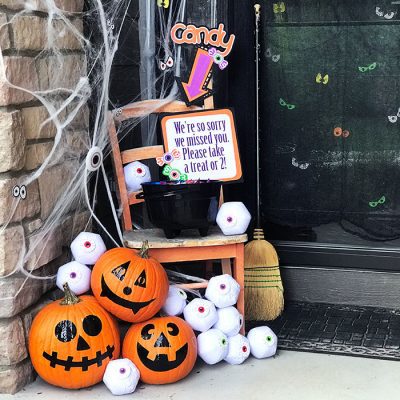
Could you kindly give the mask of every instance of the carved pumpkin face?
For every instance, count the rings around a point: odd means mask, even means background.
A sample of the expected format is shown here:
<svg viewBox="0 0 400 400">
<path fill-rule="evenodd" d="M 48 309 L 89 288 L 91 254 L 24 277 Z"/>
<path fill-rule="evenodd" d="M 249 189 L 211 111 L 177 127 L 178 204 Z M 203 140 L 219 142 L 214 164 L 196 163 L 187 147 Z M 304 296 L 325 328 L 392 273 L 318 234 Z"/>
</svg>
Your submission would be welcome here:
<svg viewBox="0 0 400 400">
<path fill-rule="evenodd" d="M 34 319 L 29 336 L 29 351 L 33 365 L 38 374 L 48 383 L 65 388 L 75 389 L 91 386 L 101 381 L 107 365 L 112 359 L 118 358 L 120 350 L 120 343 L 118 327 L 115 321 L 98 303 L 93 296 L 83 296 L 78 298 L 65 288 L 66 298 L 62 301 L 56 301 L 44 307 Z"/>
<path fill-rule="evenodd" d="M 152 319 L 143 323 L 132 325 L 128 331 L 123 344 L 123 356 L 132 360 L 140 371 L 142 381 L 151 384 L 161 384 L 172 383 L 184 378 L 191 372 L 195 363 L 197 355 L 197 345 L 196 338 L 192 329 L 183 319 L 176 317 L 162 317 Z"/>
<path fill-rule="evenodd" d="M 91 285 L 94 295 L 101 305 L 107 310 L 121 319 L 130 322 L 140 322 L 153 317 L 161 308 L 165 301 L 168 294 L 169 283 L 167 275 L 164 269 L 159 262 L 152 258 L 147 258 L 147 248 L 138 254 L 133 250 L 125 248 L 117 248 L 108 251 L 97 261 L 92 272 Z"/>
</svg>

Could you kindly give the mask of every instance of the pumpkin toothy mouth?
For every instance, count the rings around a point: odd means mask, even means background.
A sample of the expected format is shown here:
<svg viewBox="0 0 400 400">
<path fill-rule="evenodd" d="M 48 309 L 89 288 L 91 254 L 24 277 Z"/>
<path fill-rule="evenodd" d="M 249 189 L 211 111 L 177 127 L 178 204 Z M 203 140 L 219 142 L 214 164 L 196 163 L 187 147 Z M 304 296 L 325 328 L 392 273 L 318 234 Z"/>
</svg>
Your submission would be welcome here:
<svg viewBox="0 0 400 400">
<path fill-rule="evenodd" d="M 95 364 L 99 367 L 102 366 L 104 360 L 108 358 L 112 359 L 113 354 L 115 347 L 108 345 L 106 352 L 102 353 L 99 351 L 96 352 L 96 358 L 90 359 L 87 357 L 82 357 L 82 361 L 73 361 L 73 357 L 69 356 L 66 361 L 57 357 L 58 353 L 53 351 L 51 355 L 46 352 L 43 352 L 43 357 L 49 361 L 50 361 L 50 367 L 54 368 L 58 365 L 63 366 L 65 371 L 70 371 L 71 368 L 80 368 L 84 371 L 87 371 L 90 366 Z"/>
<path fill-rule="evenodd" d="M 167 354 L 158 354 L 153 362 L 148 357 L 149 351 L 143 347 L 139 342 L 137 345 L 137 352 L 140 359 L 144 366 L 149 369 L 153 371 L 160 372 L 165 372 L 176 368 L 183 363 L 187 356 L 188 350 L 188 344 L 183 345 L 176 353 L 176 359 L 173 361 L 169 361 Z"/>
<path fill-rule="evenodd" d="M 125 308 L 131 309 L 134 314 L 138 313 L 141 309 L 147 306 L 152 303 L 156 299 L 152 299 L 148 301 L 142 302 L 135 302 L 131 301 L 121 298 L 114 293 L 108 286 L 105 281 L 104 276 L 102 276 L 101 287 L 102 285 L 102 291 L 100 295 L 101 297 L 105 297 L 114 303 L 121 306 Z"/>
</svg>

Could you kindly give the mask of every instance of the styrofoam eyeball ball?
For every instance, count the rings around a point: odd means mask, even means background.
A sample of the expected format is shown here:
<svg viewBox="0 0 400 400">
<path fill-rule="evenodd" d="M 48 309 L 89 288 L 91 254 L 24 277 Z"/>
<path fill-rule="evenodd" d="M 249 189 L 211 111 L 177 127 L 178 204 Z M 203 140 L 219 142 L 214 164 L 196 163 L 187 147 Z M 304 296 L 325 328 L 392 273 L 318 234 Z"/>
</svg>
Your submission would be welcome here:
<svg viewBox="0 0 400 400">
<path fill-rule="evenodd" d="M 244 336 L 238 334 L 228 338 L 228 344 L 229 350 L 227 356 L 223 359 L 228 363 L 233 365 L 237 365 L 241 364 L 249 357 L 250 353 L 250 343 L 248 339 Z"/>
<path fill-rule="evenodd" d="M 224 333 L 217 329 L 211 329 L 207 331 L 200 334 L 197 338 L 198 350 L 198 354 L 200 358 L 202 358 L 205 363 L 212 365 L 217 363 L 223 360 L 227 355 L 229 350 L 228 343 L 228 338 Z"/>
<path fill-rule="evenodd" d="M 189 325 L 196 331 L 204 332 L 211 328 L 218 320 L 218 315 L 215 307 L 213 303 L 209 301 L 204 299 L 196 298 L 189 303 L 183 310 L 184 318 Z"/>
<path fill-rule="evenodd" d="M 124 168 L 124 173 L 125 181 L 128 191 L 135 192 L 141 190 L 141 184 L 147 182 L 151 182 L 151 174 L 149 168 L 144 164 L 138 161 L 136 161 L 126 165 Z"/>
<path fill-rule="evenodd" d="M 80 263 L 76 261 L 72 261 L 64 265 L 59 268 L 57 273 L 56 284 L 59 289 L 63 290 L 63 284 L 67 282 L 70 288 L 76 295 L 80 295 L 90 290 L 91 274 L 91 270 L 87 266 Z"/>
<path fill-rule="evenodd" d="M 205 293 L 205 297 L 209 300 L 214 303 L 216 307 L 221 308 L 232 306 L 237 303 L 237 301 L 240 291 L 240 286 L 230 275 L 226 274 L 213 277 L 210 279 Z"/>
<path fill-rule="evenodd" d="M 94 265 L 103 253 L 107 250 L 103 240 L 100 235 L 94 233 L 88 232 L 81 232 L 73 241 L 70 246 L 72 254 L 75 260 L 83 264 L 88 265 Z"/>
<path fill-rule="evenodd" d="M 248 227 L 251 220 L 251 215 L 245 206 L 242 202 L 227 202 L 222 204 L 217 215 L 216 221 L 224 235 L 236 235 L 245 233 Z"/>
<path fill-rule="evenodd" d="M 228 337 L 237 335 L 238 334 L 243 323 L 243 317 L 235 307 L 231 306 L 230 307 L 222 308 L 217 310 L 218 318 L 218 322 L 212 327 L 220 330 L 228 336 Z"/>
<path fill-rule="evenodd" d="M 130 394 L 134 392 L 140 378 L 140 372 L 132 361 L 126 358 L 110 361 L 107 365 L 103 379 L 103 381 L 107 387 L 113 395 L 121 395 Z"/>
<path fill-rule="evenodd" d="M 250 343 L 251 354 L 255 357 L 261 359 L 271 357 L 276 354 L 278 341 L 277 337 L 273 331 L 269 327 L 265 326 L 261 326 L 252 329 L 249 331 L 247 337 Z"/>
<path fill-rule="evenodd" d="M 182 314 L 183 310 L 186 305 L 187 296 L 184 290 L 173 287 L 169 288 L 168 296 L 162 309 L 164 313 L 170 316 L 176 316 Z"/>
</svg>

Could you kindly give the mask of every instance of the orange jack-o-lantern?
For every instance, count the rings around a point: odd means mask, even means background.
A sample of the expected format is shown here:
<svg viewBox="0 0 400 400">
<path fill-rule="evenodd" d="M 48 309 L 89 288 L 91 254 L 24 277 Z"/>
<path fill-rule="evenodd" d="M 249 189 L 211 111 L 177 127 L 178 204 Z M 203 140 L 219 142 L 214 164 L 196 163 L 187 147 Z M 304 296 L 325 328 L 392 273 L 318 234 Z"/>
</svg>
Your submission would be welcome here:
<svg viewBox="0 0 400 400">
<path fill-rule="evenodd" d="M 86 296 L 76 297 L 65 284 L 64 288 L 65 298 L 61 301 L 56 301 L 44 307 L 38 314 L 33 321 L 29 336 L 29 352 L 34 368 L 42 379 L 53 385 L 71 389 L 77 389 L 91 386 L 101 381 L 107 365 L 111 360 L 119 357 L 120 347 L 120 339 L 118 327 L 114 320 L 99 304 L 93 296 Z"/>
<path fill-rule="evenodd" d="M 115 248 L 104 253 L 96 263 L 93 269 L 91 279 L 91 285 L 94 295 L 103 307 L 116 316 L 123 320 L 130 322 L 140 322 L 151 318 L 161 309 L 168 295 L 169 285 L 167 274 L 161 264 L 156 260 L 148 256 L 148 244 L 146 242 L 138 253 L 132 249 L 122 248 Z"/>
<path fill-rule="evenodd" d="M 190 373 L 194 366 L 197 356 L 197 343 L 195 335 L 192 329 L 183 319 L 176 317 L 169 316 L 165 317 L 155 318 L 139 324 L 133 324 L 127 333 L 123 343 L 123 357 L 128 358 L 136 365 L 140 372 L 142 381 L 151 384 L 163 384 L 175 382 L 184 378 Z"/>
</svg>

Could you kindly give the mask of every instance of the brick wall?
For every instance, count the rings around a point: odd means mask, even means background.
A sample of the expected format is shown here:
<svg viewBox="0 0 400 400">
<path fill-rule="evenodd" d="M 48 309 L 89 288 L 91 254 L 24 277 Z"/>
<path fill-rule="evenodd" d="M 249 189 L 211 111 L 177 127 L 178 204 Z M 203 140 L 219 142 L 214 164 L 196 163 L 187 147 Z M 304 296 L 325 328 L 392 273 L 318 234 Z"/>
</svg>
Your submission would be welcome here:
<svg viewBox="0 0 400 400">
<path fill-rule="evenodd" d="M 77 39 L 69 31 L 62 20 L 55 20 L 52 25 L 56 34 L 53 44 L 61 55 L 61 63 L 48 48 L 46 5 L 44 0 L 30 0 L 31 12 L 20 14 L 24 0 L 0 0 L 0 25 L 10 21 L 0 31 L 0 42 L 4 63 L 0 68 L 0 393 L 15 393 L 32 380 L 34 375 L 27 353 L 27 336 L 33 316 L 49 299 L 47 292 L 54 287 L 54 280 L 32 280 L 17 272 L 6 278 L 15 268 L 22 251 L 27 250 L 55 204 L 65 183 L 71 178 L 78 165 L 71 161 L 60 163 L 49 168 L 27 188 L 27 198 L 20 202 L 10 224 L 2 230 L 10 215 L 10 210 L 14 200 L 12 193 L 13 188 L 23 177 L 39 168 L 52 149 L 56 132 L 55 126 L 50 122 L 41 129 L 40 124 L 48 118 L 47 110 L 29 93 L 10 87 L 5 80 L 5 76 L 13 85 L 33 90 L 44 90 L 56 87 L 73 88 L 81 76 L 86 74 L 85 56 Z M 68 261 L 68 247 L 71 237 L 85 227 L 89 216 L 86 212 L 70 214 L 50 232 L 51 238 L 43 249 L 33 252 L 25 267 L 37 269 L 36 273 L 43 275 L 53 275 L 59 266 Z M 88 110 L 86 107 L 75 119 L 63 134 L 78 153 L 83 153 L 82 140 L 87 139 L 88 119 Z M 84 0 L 54 0 L 58 7 L 73 14 L 68 14 L 71 22 L 79 31 L 83 32 L 82 9 Z"/>
</svg>

